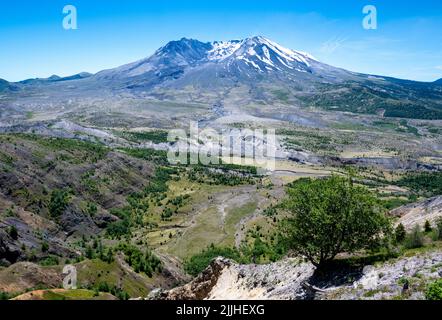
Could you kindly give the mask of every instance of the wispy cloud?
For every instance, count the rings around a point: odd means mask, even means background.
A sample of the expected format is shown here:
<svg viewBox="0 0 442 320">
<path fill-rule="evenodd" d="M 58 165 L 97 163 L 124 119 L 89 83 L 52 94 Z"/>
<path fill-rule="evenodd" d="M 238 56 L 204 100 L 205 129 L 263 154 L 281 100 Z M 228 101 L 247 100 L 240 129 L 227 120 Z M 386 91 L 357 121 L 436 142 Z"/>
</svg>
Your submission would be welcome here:
<svg viewBox="0 0 442 320">
<path fill-rule="evenodd" d="M 323 43 L 322 44 L 320 48 L 320 51 L 322 54 L 329 55 L 333 54 L 336 50 L 343 46 L 343 44 L 349 39 L 345 37 L 338 37 L 336 36 L 331 38 Z"/>
</svg>

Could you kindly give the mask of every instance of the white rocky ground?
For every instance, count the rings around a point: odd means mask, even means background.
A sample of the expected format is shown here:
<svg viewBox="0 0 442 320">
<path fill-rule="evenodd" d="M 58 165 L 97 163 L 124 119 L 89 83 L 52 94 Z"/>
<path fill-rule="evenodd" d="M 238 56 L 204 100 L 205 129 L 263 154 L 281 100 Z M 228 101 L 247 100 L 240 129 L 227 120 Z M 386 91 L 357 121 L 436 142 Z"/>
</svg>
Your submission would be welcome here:
<svg viewBox="0 0 442 320">
<path fill-rule="evenodd" d="M 363 276 L 349 287 L 335 288 L 323 298 L 348 299 L 373 299 L 377 300 L 386 299 L 408 299 L 417 300 L 425 298 L 424 293 L 427 284 L 442 277 L 442 252 L 438 251 L 400 259 L 377 266 L 366 266 L 363 271 Z M 408 280 L 409 284 L 409 290 L 404 291 L 404 280 Z"/>
<path fill-rule="evenodd" d="M 423 227 L 426 221 L 434 224 L 436 220 L 442 217 L 442 196 L 431 198 L 423 201 L 404 206 L 394 210 L 390 213 L 394 216 L 400 217 L 398 224 L 402 223 L 408 231 L 414 228 L 414 226 L 419 225 Z"/>
<path fill-rule="evenodd" d="M 424 293 L 427 284 L 442 277 L 442 251 L 424 253 L 411 257 L 406 257 L 374 266 L 367 266 L 357 275 L 353 274 L 344 281 L 345 274 L 334 276 L 327 280 L 316 281 L 314 276 L 315 268 L 310 263 L 306 263 L 296 259 L 286 259 L 282 261 L 266 265 L 239 265 L 229 260 L 221 258 L 216 259 L 201 275 L 187 285 L 165 292 L 154 292 L 151 298 L 172 299 L 245 300 L 261 300 L 326 299 L 338 300 L 373 299 L 411 299 L 416 300 L 425 298 Z M 405 279 L 409 284 L 409 288 L 404 290 Z M 340 282 L 344 284 L 336 284 Z"/>
</svg>

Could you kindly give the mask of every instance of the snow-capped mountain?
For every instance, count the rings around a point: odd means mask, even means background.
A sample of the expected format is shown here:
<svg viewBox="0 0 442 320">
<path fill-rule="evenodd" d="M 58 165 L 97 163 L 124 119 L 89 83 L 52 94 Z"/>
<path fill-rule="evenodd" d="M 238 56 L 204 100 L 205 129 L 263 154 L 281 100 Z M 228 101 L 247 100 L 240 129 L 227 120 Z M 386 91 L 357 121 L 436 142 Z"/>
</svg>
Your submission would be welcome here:
<svg viewBox="0 0 442 320">
<path fill-rule="evenodd" d="M 175 70 L 176 76 L 183 72 L 186 68 L 200 66 L 206 64 L 222 64 L 227 68 L 238 62 L 242 68 L 248 67 L 256 72 L 265 73 L 275 71 L 291 70 L 295 71 L 312 73 L 312 64 L 319 63 L 309 54 L 288 49 L 264 37 L 258 36 L 257 37 L 249 38 L 242 40 L 222 41 L 218 41 L 211 43 L 206 43 L 191 39 L 184 38 L 178 41 L 173 41 L 156 51 L 151 57 L 114 69 L 101 72 L 96 76 L 107 78 L 125 78 L 136 77 L 153 72 L 157 75 L 169 74 L 167 71 Z"/>
<path fill-rule="evenodd" d="M 227 60 L 231 63 L 234 60 L 242 60 L 251 67 L 261 72 L 265 72 L 278 70 L 280 71 L 285 68 L 297 70 L 303 72 L 310 72 L 310 62 L 315 60 L 312 56 L 306 53 L 288 49 L 264 37 L 259 36 L 238 41 L 216 42 L 212 43 L 212 48 L 208 53 L 208 60 L 217 62 Z"/>
<path fill-rule="evenodd" d="M 240 40 L 233 40 L 231 41 L 216 41 L 212 43 L 211 42 L 212 47 L 208 52 L 208 59 L 212 61 L 220 61 L 225 59 L 229 57 L 235 52 L 243 45 L 244 41 Z"/>
<path fill-rule="evenodd" d="M 217 61 L 226 59 L 235 60 L 242 60 L 251 67 L 261 72 L 275 71 L 277 70 L 281 71 L 286 68 L 303 72 L 311 72 L 310 65 L 311 61 L 315 60 L 313 57 L 307 54 L 285 48 L 263 37 L 256 37 L 244 40 L 238 43 L 229 44 L 226 51 L 230 53 L 223 56 Z"/>
<path fill-rule="evenodd" d="M 94 75 L 84 74 L 66 78 L 10 84 L 0 83 L 0 89 L 13 87 L 13 94 L 25 96 L 38 92 L 43 97 L 48 97 L 47 101 L 68 99 L 72 97 L 90 99 L 116 97 L 129 97 L 142 101 L 146 98 L 191 103 L 195 102 L 210 105 L 222 105 L 224 100 L 235 101 L 244 105 L 259 105 L 272 106 L 276 104 L 283 104 L 289 106 L 305 106 L 329 110 L 376 114 L 381 113 L 386 117 L 406 117 L 428 119 L 442 119 L 442 94 L 439 83 L 425 83 L 357 73 L 325 64 L 306 53 L 286 48 L 262 36 L 257 36 L 241 40 L 206 42 L 184 38 L 166 44 L 149 57 L 117 68 L 102 71 Z"/>
<path fill-rule="evenodd" d="M 184 38 L 178 41 L 172 41 L 155 52 L 151 57 L 134 62 L 114 69 L 103 71 L 97 74 L 97 77 L 102 78 L 126 78 L 135 77 L 152 72 L 161 72 L 161 70 L 166 70 L 170 68 L 176 68 L 183 69 L 187 67 L 193 66 L 207 60 L 208 51 L 212 49 L 212 45 L 209 43 L 203 43 L 196 40 Z"/>
<path fill-rule="evenodd" d="M 177 41 L 171 41 L 159 49 L 150 57 L 113 69 L 103 71 L 90 78 L 113 90 L 130 90 L 132 94 L 143 94 L 160 90 L 172 90 L 176 92 L 191 87 L 204 95 L 221 94 L 240 84 L 252 87 L 251 99 L 266 99 L 257 87 L 266 83 L 270 86 L 279 87 L 290 92 L 295 90 L 310 91 L 319 83 L 341 83 L 358 77 L 353 73 L 321 63 L 307 53 L 286 48 L 262 36 L 257 36 L 246 39 L 226 41 L 204 42 L 192 39 L 183 38 Z"/>
</svg>

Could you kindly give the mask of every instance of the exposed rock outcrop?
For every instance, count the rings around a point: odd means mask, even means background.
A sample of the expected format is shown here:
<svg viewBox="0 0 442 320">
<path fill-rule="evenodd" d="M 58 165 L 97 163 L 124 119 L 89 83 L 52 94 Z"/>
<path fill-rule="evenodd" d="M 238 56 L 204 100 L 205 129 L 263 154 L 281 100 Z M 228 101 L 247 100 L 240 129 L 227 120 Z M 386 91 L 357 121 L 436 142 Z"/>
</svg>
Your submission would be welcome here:
<svg viewBox="0 0 442 320">
<path fill-rule="evenodd" d="M 221 258 L 216 258 L 204 272 L 187 285 L 167 291 L 157 290 L 151 293 L 150 299 L 179 300 L 278 300 L 331 299 L 336 300 L 375 299 L 425 299 L 424 292 L 427 284 L 442 277 L 442 252 L 430 252 L 410 257 L 406 257 L 390 261 L 381 265 L 361 267 L 360 272 L 354 273 L 341 270 L 324 278 L 318 277 L 313 266 L 298 259 L 287 259 L 267 265 L 239 265 L 229 260 Z M 404 280 L 409 284 L 409 288 L 404 292 Z"/>
<path fill-rule="evenodd" d="M 400 218 L 398 222 L 403 224 L 407 230 L 411 230 L 415 225 L 425 226 L 424 225 L 427 220 L 431 223 L 433 223 L 438 219 L 442 217 L 442 196 L 431 198 L 423 201 L 404 206 L 391 211 L 391 215 L 395 216 Z"/>
<path fill-rule="evenodd" d="M 22 253 L 19 247 L 14 243 L 14 239 L 13 239 L 2 229 L 0 229 L 0 265 L 8 265 L 14 263 L 18 260 Z"/>
<path fill-rule="evenodd" d="M 201 300 L 206 299 L 215 286 L 219 281 L 219 279 L 224 271 L 225 270 L 232 266 L 232 262 L 228 259 L 218 258 L 211 263 L 209 267 L 205 270 L 195 279 L 191 282 L 181 287 L 176 288 L 169 291 L 156 291 L 151 293 L 151 298 L 165 300 Z"/>
<path fill-rule="evenodd" d="M 22 292 L 31 288 L 41 287 L 50 288 L 58 288 L 62 286 L 62 273 L 59 267 L 46 268 L 30 262 L 19 262 L 6 269 L 0 271 L 0 291 L 13 293 L 18 292 Z"/>
<path fill-rule="evenodd" d="M 301 263 L 297 260 L 291 259 L 267 265 L 239 265 L 229 260 L 220 257 L 214 260 L 207 269 L 187 285 L 173 289 L 169 291 L 157 291 L 152 294 L 150 298 L 154 299 L 175 300 L 232 299 L 236 300 L 245 299 L 292 299 L 301 298 L 306 294 L 302 284 L 314 273 L 314 268 L 311 264 L 305 263 Z"/>
</svg>

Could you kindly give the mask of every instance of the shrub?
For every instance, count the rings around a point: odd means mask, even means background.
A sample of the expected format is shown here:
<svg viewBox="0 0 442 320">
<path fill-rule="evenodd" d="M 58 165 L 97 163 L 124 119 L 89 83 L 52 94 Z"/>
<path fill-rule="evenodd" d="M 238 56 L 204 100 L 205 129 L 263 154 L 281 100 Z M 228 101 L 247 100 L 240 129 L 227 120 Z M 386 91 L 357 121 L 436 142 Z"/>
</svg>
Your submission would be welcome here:
<svg viewBox="0 0 442 320">
<path fill-rule="evenodd" d="M 425 221 L 424 230 L 427 234 L 428 233 L 432 231 L 432 227 L 429 221 L 427 220 Z"/>
<path fill-rule="evenodd" d="M 129 300 L 130 296 L 127 292 L 120 288 L 113 285 L 110 285 L 106 282 L 101 282 L 92 289 L 96 292 L 96 296 L 100 292 L 110 293 L 116 297 L 120 300 Z"/>
<path fill-rule="evenodd" d="M 125 218 L 125 219 L 117 221 L 110 223 L 106 228 L 106 234 L 112 238 L 119 238 L 122 236 L 127 235 L 131 235 L 131 224 L 128 218 Z"/>
<path fill-rule="evenodd" d="M 18 238 L 18 231 L 16 227 L 15 226 L 11 226 L 9 229 L 9 235 L 12 239 L 17 240 Z"/>
<path fill-rule="evenodd" d="M 425 295 L 427 300 L 442 300 L 442 279 L 439 280 L 428 285 Z"/>
<path fill-rule="evenodd" d="M 125 256 L 125 260 L 137 273 L 144 272 L 147 276 L 151 278 L 154 272 L 160 272 L 162 269 L 162 263 L 160 259 L 149 250 L 147 249 L 143 252 L 135 246 L 128 244 L 120 244 L 117 248 L 117 250 L 122 251 Z"/>
<path fill-rule="evenodd" d="M 85 255 L 87 259 L 93 259 L 95 255 L 95 253 L 92 247 L 88 245 L 87 247 L 86 245 Z"/>
<path fill-rule="evenodd" d="M 92 202 L 88 202 L 86 209 L 86 213 L 91 216 L 93 216 L 97 213 L 98 209 L 96 204 Z"/>
<path fill-rule="evenodd" d="M 405 240 L 406 236 L 406 231 L 404 225 L 401 223 L 396 227 L 395 232 L 395 240 L 399 243 L 403 242 Z"/>
<path fill-rule="evenodd" d="M 290 248 L 299 254 L 308 258 L 315 266 L 319 268 L 329 263 L 340 253 L 344 252 L 351 253 L 363 249 L 373 249 L 381 244 L 383 239 L 390 234 L 390 222 L 384 213 L 382 205 L 378 199 L 367 189 L 363 187 L 355 186 L 350 178 L 332 176 L 331 178 L 314 180 L 306 179 L 294 184 L 288 191 L 289 197 L 286 203 L 286 208 L 291 214 L 288 218 L 284 219 L 280 226 L 282 235 L 286 238 Z"/>
<path fill-rule="evenodd" d="M 49 205 L 48 207 L 50 216 L 56 218 L 54 217 L 59 217 L 63 213 L 67 206 L 69 202 L 69 192 L 66 190 L 60 190 L 56 189 L 52 191 L 50 200 Z"/>
<path fill-rule="evenodd" d="M 11 297 L 12 296 L 8 293 L 0 291 L 0 301 L 3 300 L 9 300 Z"/>
<path fill-rule="evenodd" d="M 233 248 L 225 248 L 217 247 L 213 244 L 204 250 L 200 253 L 193 256 L 189 259 L 185 261 L 184 266 L 185 271 L 192 276 L 196 276 L 207 268 L 214 259 L 221 256 L 225 258 L 231 259 L 236 261 L 240 261 L 240 254 L 237 249 Z"/>
<path fill-rule="evenodd" d="M 424 244 L 424 239 L 423 234 L 419 225 L 416 225 L 411 233 L 406 237 L 405 246 L 406 248 L 411 249 L 419 248 L 423 246 Z"/>
<path fill-rule="evenodd" d="M 40 265 L 45 266 L 54 266 L 59 264 L 59 260 L 58 257 L 52 255 L 40 261 Z"/>
<path fill-rule="evenodd" d="M 442 218 L 439 218 L 436 223 L 437 229 L 437 233 L 439 241 L 440 240 L 442 240 Z"/>
<path fill-rule="evenodd" d="M 49 244 L 45 241 L 44 241 L 41 246 L 42 253 L 43 252 L 47 252 L 49 249 Z"/>
</svg>

